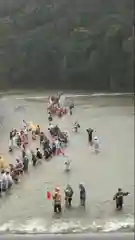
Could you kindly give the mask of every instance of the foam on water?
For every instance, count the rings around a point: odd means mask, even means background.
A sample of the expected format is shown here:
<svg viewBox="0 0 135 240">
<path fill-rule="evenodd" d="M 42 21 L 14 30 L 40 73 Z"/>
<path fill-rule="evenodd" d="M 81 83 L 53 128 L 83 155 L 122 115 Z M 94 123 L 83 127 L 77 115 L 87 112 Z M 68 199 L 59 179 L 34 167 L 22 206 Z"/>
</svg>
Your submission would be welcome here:
<svg viewBox="0 0 135 240">
<path fill-rule="evenodd" d="M 18 222 L 12 221 L 10 221 L 0 226 L 0 233 L 7 233 L 5 232 L 12 233 L 35 233 L 39 234 L 46 233 L 71 233 L 92 232 L 111 232 L 122 231 L 126 230 L 126 232 L 133 232 L 134 230 L 134 219 L 130 217 L 122 221 L 115 220 L 115 219 L 105 222 L 102 225 L 96 222 L 92 222 L 91 224 L 84 224 L 80 221 L 73 220 L 71 221 L 57 220 L 53 221 L 48 225 L 46 221 L 42 219 L 34 219 L 26 221 L 24 224 L 18 224 Z"/>
</svg>

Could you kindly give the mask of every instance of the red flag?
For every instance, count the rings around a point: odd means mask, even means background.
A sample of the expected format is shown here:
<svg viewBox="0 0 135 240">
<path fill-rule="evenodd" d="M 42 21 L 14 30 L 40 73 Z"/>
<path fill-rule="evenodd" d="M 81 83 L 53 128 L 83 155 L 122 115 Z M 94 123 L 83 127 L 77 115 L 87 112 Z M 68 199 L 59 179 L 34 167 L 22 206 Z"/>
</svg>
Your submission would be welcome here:
<svg viewBox="0 0 135 240">
<path fill-rule="evenodd" d="M 48 190 L 47 192 L 47 199 L 50 200 L 51 198 L 51 194 Z"/>
</svg>

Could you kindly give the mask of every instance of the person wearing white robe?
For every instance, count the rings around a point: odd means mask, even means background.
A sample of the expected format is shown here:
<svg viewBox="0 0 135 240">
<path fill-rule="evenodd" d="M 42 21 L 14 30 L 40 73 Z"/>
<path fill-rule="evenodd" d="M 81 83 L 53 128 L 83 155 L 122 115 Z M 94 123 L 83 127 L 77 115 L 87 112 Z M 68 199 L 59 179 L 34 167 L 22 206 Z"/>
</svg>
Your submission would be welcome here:
<svg viewBox="0 0 135 240">
<path fill-rule="evenodd" d="M 70 170 L 71 160 L 69 159 L 68 158 L 65 162 L 65 171 L 69 171 Z"/>
<path fill-rule="evenodd" d="M 94 151 L 97 153 L 99 152 L 99 140 L 97 136 L 95 136 L 93 142 Z"/>
</svg>

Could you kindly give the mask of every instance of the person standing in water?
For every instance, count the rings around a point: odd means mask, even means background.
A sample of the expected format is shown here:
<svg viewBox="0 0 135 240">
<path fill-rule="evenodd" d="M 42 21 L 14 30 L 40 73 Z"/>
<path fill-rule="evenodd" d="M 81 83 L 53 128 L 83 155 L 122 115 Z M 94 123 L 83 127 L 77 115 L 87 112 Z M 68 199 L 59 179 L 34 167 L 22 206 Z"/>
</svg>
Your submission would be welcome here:
<svg viewBox="0 0 135 240">
<path fill-rule="evenodd" d="M 50 124 L 53 120 L 51 112 L 48 112 L 48 120 Z"/>
<path fill-rule="evenodd" d="M 40 135 L 40 145 L 42 145 L 45 138 L 45 136 L 44 132 L 41 132 Z"/>
<path fill-rule="evenodd" d="M 86 191 L 84 186 L 81 182 L 79 185 L 80 193 L 80 205 L 84 207 L 85 207 L 86 197 Z"/>
<path fill-rule="evenodd" d="M 57 188 L 55 188 L 55 191 L 53 195 L 54 207 L 54 213 L 61 213 L 62 209 L 61 204 L 61 195 L 60 190 L 57 186 Z"/>
<path fill-rule="evenodd" d="M 6 172 L 7 181 L 7 185 L 8 183 L 7 188 L 10 189 L 11 188 L 13 184 L 13 180 L 10 174 L 10 171 L 8 169 Z"/>
<path fill-rule="evenodd" d="M 73 127 L 73 131 L 77 133 L 80 127 L 79 123 L 76 121 L 75 122 Z"/>
<path fill-rule="evenodd" d="M 33 166 L 36 166 L 37 162 L 37 158 L 34 152 L 35 151 L 31 151 L 31 158 Z"/>
<path fill-rule="evenodd" d="M 23 160 L 23 168 L 24 172 L 28 172 L 29 164 L 29 160 L 27 156 L 25 156 Z"/>
<path fill-rule="evenodd" d="M 5 170 L 2 170 L 1 173 L 1 193 L 4 192 L 6 192 L 8 189 L 8 182 L 7 175 Z"/>
<path fill-rule="evenodd" d="M 56 147 L 55 140 L 53 138 L 51 149 L 52 149 L 52 153 L 54 157 L 56 153 Z"/>
<path fill-rule="evenodd" d="M 65 161 L 65 171 L 70 171 L 70 167 L 71 161 L 72 160 L 68 159 Z"/>
<path fill-rule="evenodd" d="M 24 145 L 21 150 L 22 150 L 22 158 L 23 160 L 26 155 L 26 150 Z"/>
<path fill-rule="evenodd" d="M 98 137 L 95 136 L 94 139 L 93 144 L 95 153 L 99 153 L 99 141 Z"/>
<path fill-rule="evenodd" d="M 42 159 L 43 157 L 43 156 L 39 148 L 37 148 L 36 151 L 36 155 L 37 159 Z"/>
<path fill-rule="evenodd" d="M 93 143 L 93 131 L 95 131 L 91 128 L 87 129 L 86 130 L 88 134 L 88 140 L 91 146 Z"/>
<path fill-rule="evenodd" d="M 38 124 L 36 127 L 36 135 L 39 135 L 40 137 L 40 131 L 41 133 L 40 126 Z"/>
<path fill-rule="evenodd" d="M 72 111 L 74 107 L 74 104 L 72 102 L 69 106 L 69 110 L 70 116 L 71 116 L 73 112 Z"/>
<path fill-rule="evenodd" d="M 56 155 L 58 155 L 62 154 L 64 157 L 65 155 L 61 148 L 61 144 L 58 138 L 58 136 L 55 140 L 56 150 Z"/>
<path fill-rule="evenodd" d="M 13 150 L 13 131 L 10 131 L 9 142 L 9 152 L 12 152 Z"/>
<path fill-rule="evenodd" d="M 116 194 L 114 195 L 113 200 L 117 201 L 116 202 L 116 209 L 118 210 L 122 210 L 123 206 L 123 197 L 129 195 L 129 192 L 123 192 L 121 188 L 118 188 L 118 190 Z"/>
<path fill-rule="evenodd" d="M 24 129 L 24 143 L 27 144 L 28 144 L 28 130 L 26 126 Z"/>
<path fill-rule="evenodd" d="M 65 203 L 66 207 L 71 207 L 72 200 L 73 194 L 74 193 L 72 187 L 68 184 L 65 190 Z"/>
</svg>

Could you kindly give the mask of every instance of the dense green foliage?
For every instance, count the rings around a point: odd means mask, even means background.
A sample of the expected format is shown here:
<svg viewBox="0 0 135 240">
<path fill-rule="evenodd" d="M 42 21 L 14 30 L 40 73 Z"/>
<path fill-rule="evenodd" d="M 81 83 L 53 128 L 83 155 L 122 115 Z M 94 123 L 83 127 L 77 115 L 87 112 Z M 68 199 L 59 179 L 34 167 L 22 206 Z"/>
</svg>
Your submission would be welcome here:
<svg viewBox="0 0 135 240">
<path fill-rule="evenodd" d="M 52 88 L 103 90 L 112 91 L 118 91 L 123 90 L 128 91 L 132 91 L 133 85 L 133 41 L 132 36 L 133 14 L 133 0 L 0 0 L 0 88 L 33 88 L 37 87 Z"/>
</svg>

